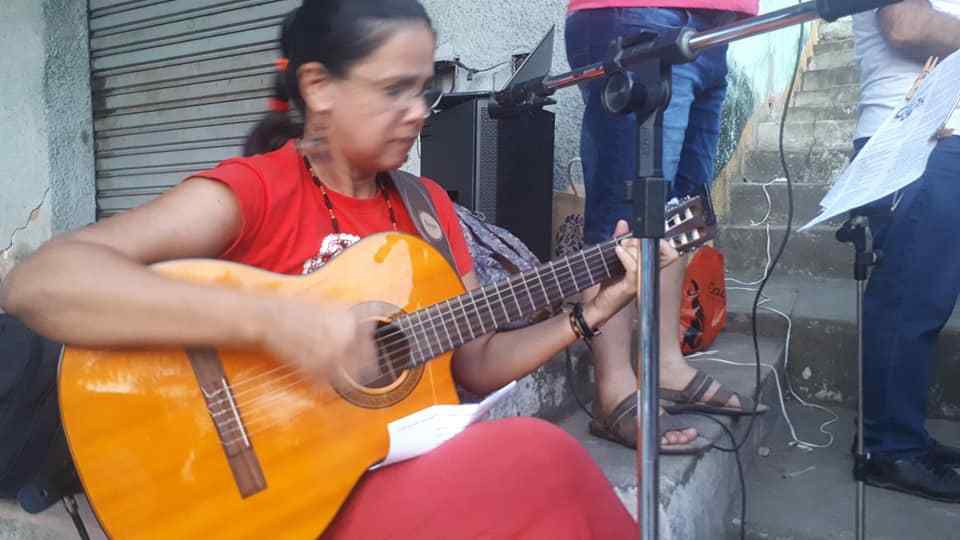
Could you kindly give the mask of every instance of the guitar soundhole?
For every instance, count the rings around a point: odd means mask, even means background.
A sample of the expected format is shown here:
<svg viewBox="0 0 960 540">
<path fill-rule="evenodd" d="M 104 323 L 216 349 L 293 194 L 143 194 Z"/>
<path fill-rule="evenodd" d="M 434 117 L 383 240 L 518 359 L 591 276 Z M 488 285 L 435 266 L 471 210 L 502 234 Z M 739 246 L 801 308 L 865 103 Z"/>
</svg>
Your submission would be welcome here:
<svg viewBox="0 0 960 540">
<path fill-rule="evenodd" d="M 390 407 L 406 398 L 415 389 L 422 379 L 426 367 L 422 365 L 409 369 L 412 343 L 398 327 L 390 325 L 389 321 L 400 311 L 398 307 L 379 302 L 369 302 L 354 306 L 353 310 L 360 315 L 362 319 L 377 324 L 377 359 L 364 362 L 362 366 L 355 365 L 341 372 L 341 377 L 334 377 L 331 381 L 333 388 L 348 402 L 361 407 L 373 409 Z"/>
<path fill-rule="evenodd" d="M 385 338 L 377 344 L 378 352 L 376 374 L 371 382 L 361 385 L 367 388 L 374 389 L 385 389 L 395 384 L 406 372 L 405 366 L 409 365 L 409 354 L 411 345 L 405 334 L 401 331 L 381 321 L 378 325 L 378 334 L 383 333 Z"/>
</svg>

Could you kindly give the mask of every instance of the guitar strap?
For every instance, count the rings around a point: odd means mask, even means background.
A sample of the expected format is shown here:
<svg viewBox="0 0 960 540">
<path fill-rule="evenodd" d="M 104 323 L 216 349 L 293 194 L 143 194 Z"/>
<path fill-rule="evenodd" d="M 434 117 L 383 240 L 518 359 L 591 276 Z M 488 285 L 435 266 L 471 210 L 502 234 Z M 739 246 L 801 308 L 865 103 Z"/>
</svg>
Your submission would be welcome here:
<svg viewBox="0 0 960 540">
<path fill-rule="evenodd" d="M 450 246 L 439 220 L 438 214 L 429 194 L 420 177 L 398 170 L 389 172 L 389 177 L 397 189 L 412 220 L 416 227 L 421 238 L 426 241 L 435 249 L 443 255 L 452 268 L 457 268 Z"/>
</svg>

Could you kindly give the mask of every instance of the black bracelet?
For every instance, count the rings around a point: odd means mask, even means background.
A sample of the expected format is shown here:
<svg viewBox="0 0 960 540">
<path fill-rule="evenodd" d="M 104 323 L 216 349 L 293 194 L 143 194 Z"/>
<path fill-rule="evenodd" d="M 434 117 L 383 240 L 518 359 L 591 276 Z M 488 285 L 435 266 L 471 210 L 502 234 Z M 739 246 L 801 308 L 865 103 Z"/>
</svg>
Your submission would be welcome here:
<svg viewBox="0 0 960 540">
<path fill-rule="evenodd" d="M 583 315 L 583 305 L 580 303 L 575 303 L 570 314 L 570 320 L 574 333 L 580 338 L 588 342 L 592 340 L 595 337 L 601 334 L 601 331 L 592 329 L 587 323 Z"/>
</svg>

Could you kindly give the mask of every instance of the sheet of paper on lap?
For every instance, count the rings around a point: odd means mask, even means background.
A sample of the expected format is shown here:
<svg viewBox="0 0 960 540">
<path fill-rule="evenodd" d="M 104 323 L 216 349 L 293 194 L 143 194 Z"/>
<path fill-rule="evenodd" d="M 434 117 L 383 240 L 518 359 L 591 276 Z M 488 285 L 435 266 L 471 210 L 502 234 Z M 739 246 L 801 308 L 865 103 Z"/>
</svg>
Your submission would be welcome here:
<svg viewBox="0 0 960 540">
<path fill-rule="evenodd" d="M 370 468 L 372 470 L 422 455 L 434 449 L 464 430 L 470 425 L 478 421 L 498 402 L 515 388 L 516 380 L 489 396 L 480 403 L 457 405 L 436 405 L 390 423 L 388 429 L 390 436 L 390 449 L 386 458 L 380 463 Z"/>
</svg>

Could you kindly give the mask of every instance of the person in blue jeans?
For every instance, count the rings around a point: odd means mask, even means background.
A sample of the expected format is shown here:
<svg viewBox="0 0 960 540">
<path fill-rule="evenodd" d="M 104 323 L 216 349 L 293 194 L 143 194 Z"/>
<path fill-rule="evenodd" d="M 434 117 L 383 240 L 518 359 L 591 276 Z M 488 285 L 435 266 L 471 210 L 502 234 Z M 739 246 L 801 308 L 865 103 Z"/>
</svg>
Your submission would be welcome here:
<svg viewBox="0 0 960 540">
<path fill-rule="evenodd" d="M 673 67 L 672 99 L 664 115 L 663 142 L 663 174 L 669 185 L 668 198 L 703 194 L 714 178 L 723 103 L 727 87 L 727 46 L 706 49 L 694 62 Z M 612 40 L 646 30 L 661 31 L 687 26 L 701 32 L 757 13 L 758 0 L 671 0 L 668 7 L 659 7 L 656 0 L 571 0 L 566 26 L 566 47 L 569 64 L 574 69 L 606 60 Z M 581 139 L 581 152 L 586 192 L 584 242 L 596 245 L 609 237 L 618 219 L 630 219 L 633 211 L 624 200 L 624 182 L 636 176 L 636 119 L 632 116 L 612 116 L 605 111 L 600 100 L 604 81 L 591 81 L 580 86 L 585 106 Z M 755 410 L 752 400 L 731 391 L 712 378 L 689 365 L 682 356 L 679 340 L 679 314 L 685 265 L 679 264 L 661 274 L 661 321 L 660 396 L 671 401 L 670 412 L 700 411 L 732 415 L 750 414 Z M 617 427 L 636 390 L 636 377 L 629 362 L 604 361 L 597 364 L 598 395 L 594 405 L 596 418 L 589 427 L 593 434 L 634 447 L 635 433 Z M 637 311 L 631 306 L 606 323 L 604 334 L 594 339 L 594 355 L 606 359 L 610 357 L 630 358 L 630 322 Z"/>
<path fill-rule="evenodd" d="M 866 459 L 862 468 L 854 467 L 854 476 L 871 485 L 947 502 L 960 502 L 960 449 L 944 446 L 932 438 L 925 427 L 931 364 L 938 335 L 950 317 L 960 294 L 960 245 L 956 214 L 960 193 L 960 111 L 947 120 L 946 131 L 928 159 L 924 175 L 898 193 L 867 206 L 875 246 L 884 256 L 872 272 L 864 297 L 864 439 Z M 899 4 L 854 16 L 856 50 L 861 72 L 861 92 L 854 149 L 859 153 L 887 118 L 906 105 L 905 98 L 929 56 L 945 58 L 960 49 L 960 0 L 905 0 Z"/>
</svg>

